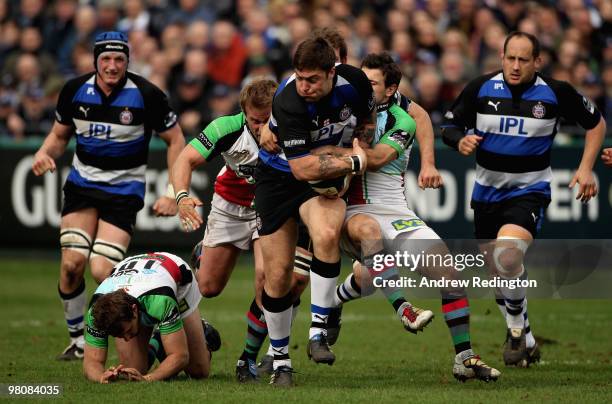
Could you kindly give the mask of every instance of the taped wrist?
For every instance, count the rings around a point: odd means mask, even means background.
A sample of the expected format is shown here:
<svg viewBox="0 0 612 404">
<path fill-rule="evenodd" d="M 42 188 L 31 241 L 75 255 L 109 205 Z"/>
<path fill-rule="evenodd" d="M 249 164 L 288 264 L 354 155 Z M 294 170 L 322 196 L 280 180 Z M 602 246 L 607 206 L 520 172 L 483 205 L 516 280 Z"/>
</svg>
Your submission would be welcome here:
<svg viewBox="0 0 612 404">
<path fill-rule="evenodd" d="M 361 172 L 363 165 L 362 157 L 359 155 L 352 155 L 350 156 L 351 162 L 351 170 L 353 174 L 357 174 Z"/>
<path fill-rule="evenodd" d="M 177 205 L 179 205 L 180 201 L 185 198 L 189 197 L 189 193 L 185 190 L 181 190 L 177 192 L 175 198 Z"/>
</svg>

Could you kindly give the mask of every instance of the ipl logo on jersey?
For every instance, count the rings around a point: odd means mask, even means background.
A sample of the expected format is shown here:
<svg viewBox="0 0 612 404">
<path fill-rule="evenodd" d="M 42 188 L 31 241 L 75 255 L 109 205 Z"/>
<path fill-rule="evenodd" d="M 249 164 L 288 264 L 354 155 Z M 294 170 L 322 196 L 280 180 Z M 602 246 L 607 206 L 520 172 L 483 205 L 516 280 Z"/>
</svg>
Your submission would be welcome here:
<svg viewBox="0 0 612 404">
<path fill-rule="evenodd" d="M 351 108 L 347 105 L 345 105 L 341 110 L 339 116 L 340 120 L 343 121 L 347 120 L 350 116 L 352 111 L 351 112 Z"/>
<path fill-rule="evenodd" d="M 126 108 L 125 110 L 120 113 L 119 117 L 121 124 L 125 125 L 129 125 L 133 120 L 133 114 Z"/>
<path fill-rule="evenodd" d="M 532 109 L 532 113 L 534 117 L 540 119 L 544 117 L 546 113 L 546 109 L 544 105 L 540 102 L 538 102 Z"/>
</svg>

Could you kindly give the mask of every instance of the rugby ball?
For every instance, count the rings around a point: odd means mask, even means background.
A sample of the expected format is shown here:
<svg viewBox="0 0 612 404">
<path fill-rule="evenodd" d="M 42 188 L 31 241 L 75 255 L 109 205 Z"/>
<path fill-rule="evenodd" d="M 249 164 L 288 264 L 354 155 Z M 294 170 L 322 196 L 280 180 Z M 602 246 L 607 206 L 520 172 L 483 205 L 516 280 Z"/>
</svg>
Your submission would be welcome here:
<svg viewBox="0 0 612 404">
<path fill-rule="evenodd" d="M 313 190 L 323 196 L 330 198 L 341 196 L 348 187 L 350 183 L 350 175 L 345 175 L 340 177 L 329 179 L 310 181 L 308 182 Z"/>
</svg>

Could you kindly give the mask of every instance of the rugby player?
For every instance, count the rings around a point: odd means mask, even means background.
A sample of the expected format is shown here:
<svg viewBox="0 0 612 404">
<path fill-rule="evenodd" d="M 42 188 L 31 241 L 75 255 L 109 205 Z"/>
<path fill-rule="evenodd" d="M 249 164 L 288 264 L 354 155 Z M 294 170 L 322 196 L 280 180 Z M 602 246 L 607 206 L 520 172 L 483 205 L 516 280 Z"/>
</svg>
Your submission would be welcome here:
<svg viewBox="0 0 612 404">
<path fill-rule="evenodd" d="M 64 197 L 60 230 L 61 261 L 58 291 L 64 307 L 64 314 L 71 340 L 69 346 L 56 358 L 60 360 L 83 359 L 83 317 L 86 307 L 86 297 L 84 277 L 85 266 L 89 260 L 92 277 L 99 283 L 107 277 L 114 265 L 124 258 L 134 230 L 137 212 L 144 206 L 145 182 L 149 142 L 154 130 L 168 146 L 167 159 L 169 171 L 185 144 L 182 131 L 164 93 L 143 77 L 127 71 L 129 59 L 129 47 L 126 35 L 119 32 L 105 32 L 97 35 L 94 46 L 94 72 L 69 80 L 60 93 L 56 110 L 56 121 L 34 158 L 31 169 L 38 176 L 56 169 L 55 160 L 64 153 L 72 135 L 76 133 L 76 148 L 71 169 L 63 188 Z M 169 194 L 158 199 L 152 208 L 157 216 L 169 216 L 177 214 L 173 191 L 169 189 Z"/>
<path fill-rule="evenodd" d="M 540 229 L 546 209 L 551 199 L 552 171 L 550 165 L 551 149 L 560 118 L 580 124 L 586 131 L 583 155 L 578 168 L 568 186 L 580 185 L 576 198 L 586 203 L 597 194 L 597 185 L 592 170 L 604 138 L 606 125 L 595 105 L 575 90 L 570 84 L 552 79 L 537 72 L 540 62 L 540 44 L 536 37 L 529 33 L 514 31 L 506 37 L 501 56 L 502 70 L 476 78 L 467 85 L 445 116 L 444 142 L 466 156 L 476 154 L 476 174 L 471 206 L 474 211 L 475 236 L 487 258 L 490 271 L 504 279 L 526 279 L 527 273 L 523 264 L 524 255 Z M 531 331 L 527 313 L 526 287 L 498 288 L 497 303 L 506 321 L 507 333 L 503 356 L 506 365 L 526 367 L 540 359 L 540 350 Z"/>
<path fill-rule="evenodd" d="M 127 258 L 115 266 L 110 276 L 101 283 L 93 295 L 86 318 L 85 348 L 83 366 L 84 375 L 91 381 L 107 383 L 123 378 L 134 381 L 155 381 L 168 379 L 183 371 L 190 377 L 198 379 L 209 377 L 211 358 L 198 308 L 201 297 L 188 264 L 177 256 L 166 252 L 156 252 Z M 147 373 L 150 365 L 148 354 L 149 343 L 154 329 L 159 330 L 164 357 L 152 372 Z M 119 364 L 106 368 L 109 335 L 115 338 Z"/>
</svg>

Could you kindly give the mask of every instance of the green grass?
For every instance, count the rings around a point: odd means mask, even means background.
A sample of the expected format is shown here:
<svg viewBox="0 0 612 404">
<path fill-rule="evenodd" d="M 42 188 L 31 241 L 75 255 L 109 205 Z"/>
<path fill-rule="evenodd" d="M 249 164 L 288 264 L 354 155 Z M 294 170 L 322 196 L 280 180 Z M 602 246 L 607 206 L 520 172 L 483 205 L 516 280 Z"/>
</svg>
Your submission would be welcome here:
<svg viewBox="0 0 612 404">
<path fill-rule="evenodd" d="M 529 369 L 504 368 L 501 362 L 501 346 L 504 335 L 504 324 L 493 300 L 472 300 L 472 336 L 474 349 L 490 364 L 504 372 L 497 383 L 470 382 L 463 384 L 454 381 L 451 372 L 453 354 L 450 340 L 437 300 L 419 300 L 414 303 L 433 309 L 437 316 L 424 333 L 415 336 L 404 331 L 386 302 L 380 298 L 371 298 L 345 306 L 341 336 L 334 349 L 338 361 L 331 367 L 307 361 L 305 346 L 309 321 L 307 292 L 293 328 L 291 352 L 297 385 L 295 389 L 278 391 L 263 383 L 256 385 L 238 385 L 234 379 L 234 366 L 243 346 L 245 330 L 244 314 L 252 297 L 252 275 L 249 258 L 242 260 L 227 288 L 219 298 L 201 301 L 200 310 L 222 333 L 224 347 L 214 355 L 211 379 L 204 381 L 193 381 L 182 378 L 169 382 L 149 384 L 127 383 L 99 385 L 88 382 L 82 377 L 80 363 L 60 363 L 53 359 L 66 345 L 67 337 L 57 290 L 58 261 L 53 260 L 0 260 L 0 383 L 60 383 L 63 387 L 62 399 L 71 402 L 192 402 L 205 400 L 210 403 L 293 402 L 375 403 L 390 402 L 468 402 L 473 403 L 533 401 L 579 402 L 610 402 L 612 398 L 612 344 L 610 336 L 612 321 L 611 301 L 577 300 L 530 300 L 529 311 L 534 332 L 548 341 L 543 347 L 543 363 Z M 94 283 L 88 277 L 88 291 L 93 291 Z M 110 362 L 116 361 L 116 356 L 111 353 Z"/>
</svg>

